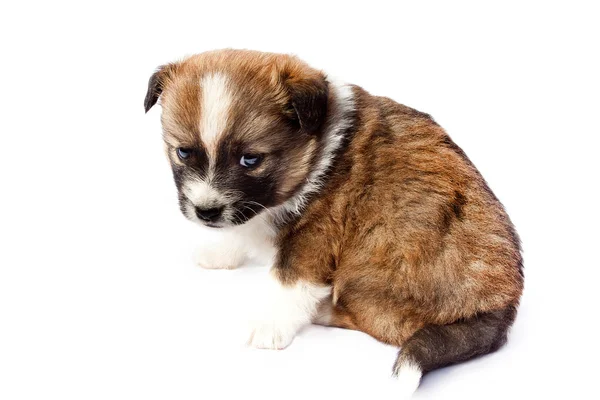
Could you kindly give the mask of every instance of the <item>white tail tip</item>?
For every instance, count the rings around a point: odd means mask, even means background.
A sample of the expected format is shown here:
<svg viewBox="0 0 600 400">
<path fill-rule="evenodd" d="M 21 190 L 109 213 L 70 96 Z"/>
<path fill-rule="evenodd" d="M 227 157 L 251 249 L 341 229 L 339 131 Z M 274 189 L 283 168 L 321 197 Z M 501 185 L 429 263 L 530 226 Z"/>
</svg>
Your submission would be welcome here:
<svg viewBox="0 0 600 400">
<path fill-rule="evenodd" d="M 410 399 L 419 386 L 422 375 L 422 371 L 419 367 L 412 363 L 404 362 L 400 366 L 397 370 L 397 376 L 393 378 L 396 379 L 396 383 L 397 391 L 399 391 L 400 399 Z"/>
</svg>

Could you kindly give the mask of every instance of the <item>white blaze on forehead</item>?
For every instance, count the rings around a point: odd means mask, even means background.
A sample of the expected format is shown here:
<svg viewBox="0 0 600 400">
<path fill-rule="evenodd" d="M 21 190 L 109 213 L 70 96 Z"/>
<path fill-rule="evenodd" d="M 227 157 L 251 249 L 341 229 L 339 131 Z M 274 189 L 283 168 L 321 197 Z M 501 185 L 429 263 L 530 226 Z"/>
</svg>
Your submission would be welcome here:
<svg viewBox="0 0 600 400">
<path fill-rule="evenodd" d="M 218 139 L 225 131 L 232 101 L 232 96 L 230 90 L 230 83 L 226 76 L 220 73 L 213 73 L 202 78 L 200 83 L 201 87 L 201 116 L 199 129 L 200 131 L 200 137 L 210 156 L 214 156 Z"/>
</svg>

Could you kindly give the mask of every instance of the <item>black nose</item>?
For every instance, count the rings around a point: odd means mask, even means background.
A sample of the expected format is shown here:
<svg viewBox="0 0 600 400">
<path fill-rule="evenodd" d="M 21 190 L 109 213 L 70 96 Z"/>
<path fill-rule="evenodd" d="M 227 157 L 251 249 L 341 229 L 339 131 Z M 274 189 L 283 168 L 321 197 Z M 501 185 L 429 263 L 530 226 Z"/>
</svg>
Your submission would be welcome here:
<svg viewBox="0 0 600 400">
<path fill-rule="evenodd" d="M 221 215 L 223 210 L 223 207 L 206 208 L 196 207 L 195 210 L 197 217 L 203 221 L 212 222 L 216 221 Z"/>
</svg>

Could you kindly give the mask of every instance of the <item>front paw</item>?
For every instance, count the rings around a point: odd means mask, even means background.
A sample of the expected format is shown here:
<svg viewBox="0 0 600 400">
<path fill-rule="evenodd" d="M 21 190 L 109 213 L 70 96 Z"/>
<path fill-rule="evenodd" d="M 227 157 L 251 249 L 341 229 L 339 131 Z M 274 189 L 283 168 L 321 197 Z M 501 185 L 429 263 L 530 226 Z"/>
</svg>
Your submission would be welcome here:
<svg viewBox="0 0 600 400">
<path fill-rule="evenodd" d="M 280 322 L 257 322 L 252 324 L 250 331 L 250 336 L 247 343 L 250 346 L 262 349 L 276 349 L 278 350 L 286 348 L 292 341 L 296 333 L 296 327 Z"/>
<path fill-rule="evenodd" d="M 245 256 L 240 250 L 229 249 L 216 245 L 214 246 L 203 246 L 196 249 L 193 255 L 194 262 L 201 267 L 207 269 L 234 269 L 240 266 L 244 260 Z"/>
</svg>

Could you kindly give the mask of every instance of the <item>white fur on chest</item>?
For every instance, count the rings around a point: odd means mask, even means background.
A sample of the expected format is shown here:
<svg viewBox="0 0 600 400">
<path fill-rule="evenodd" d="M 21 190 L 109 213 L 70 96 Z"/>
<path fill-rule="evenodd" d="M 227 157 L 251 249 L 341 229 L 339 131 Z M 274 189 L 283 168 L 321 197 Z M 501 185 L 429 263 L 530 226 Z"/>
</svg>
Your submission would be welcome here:
<svg viewBox="0 0 600 400">
<path fill-rule="evenodd" d="M 268 217 L 264 215 L 259 215 L 242 225 L 220 229 L 208 228 L 205 238 L 194 253 L 194 261 L 203 268 L 214 269 L 233 269 L 240 266 L 250 259 L 254 260 L 262 264 L 271 266 L 277 251 L 274 242 L 276 230 Z"/>
</svg>

